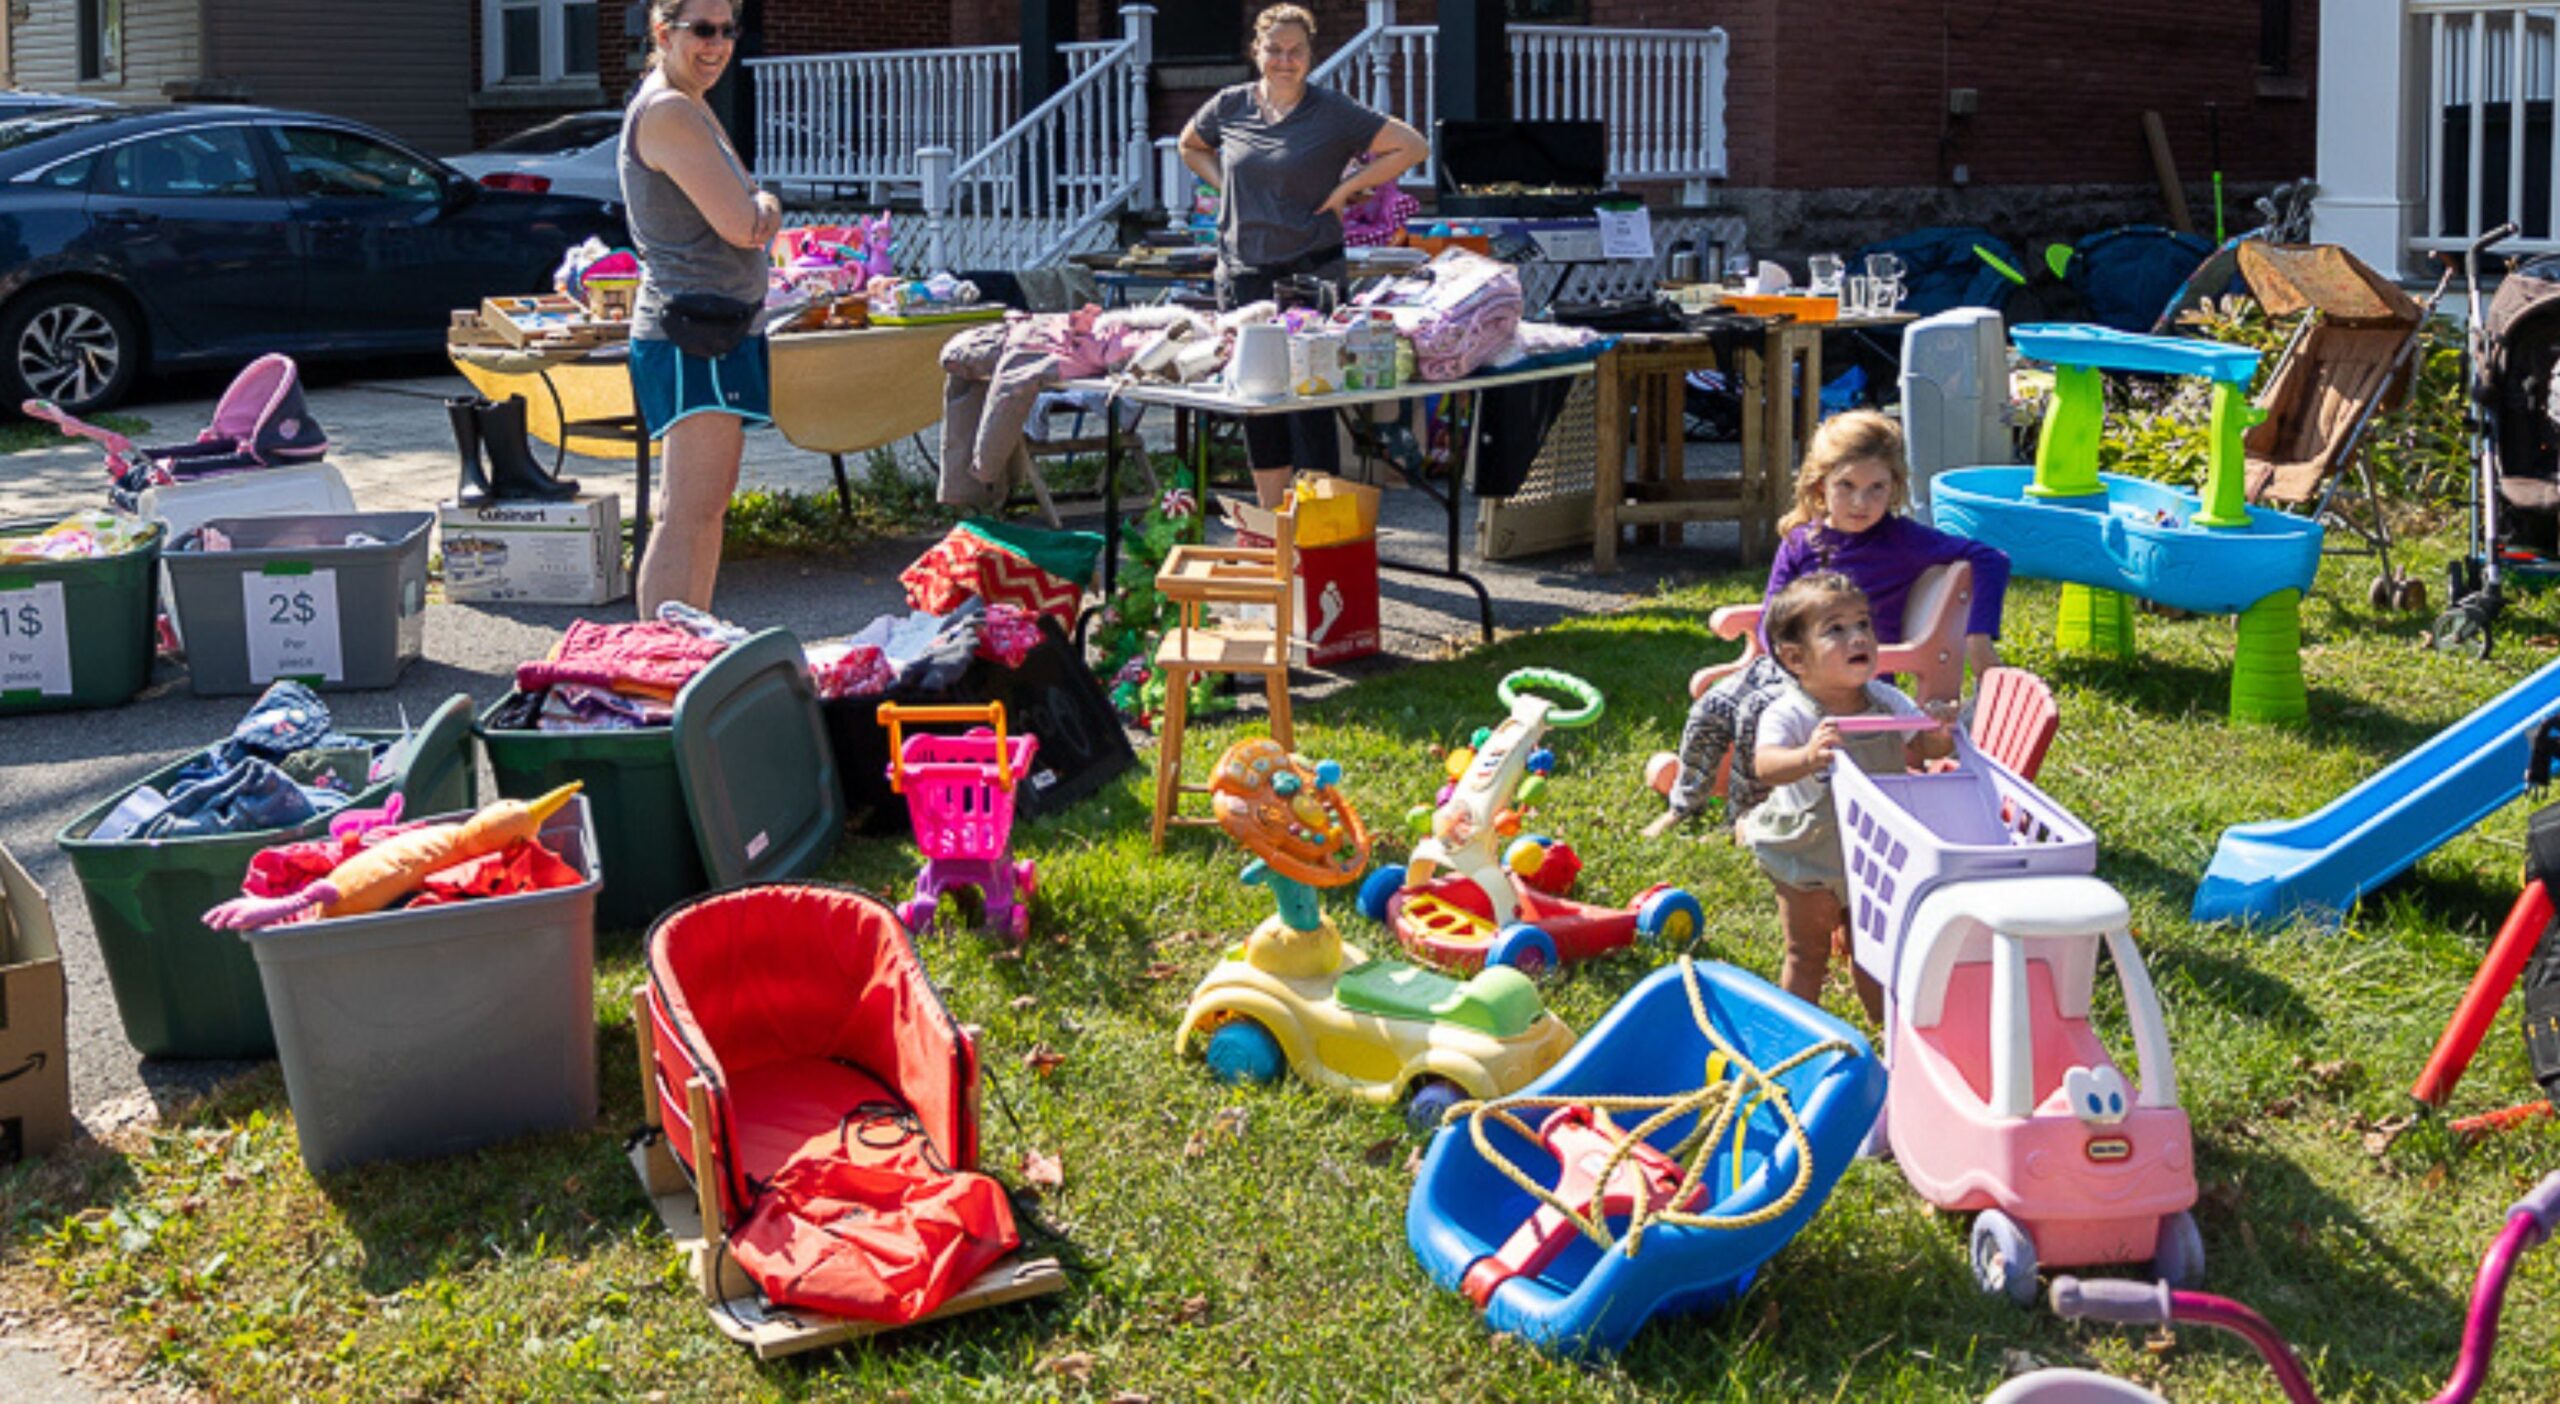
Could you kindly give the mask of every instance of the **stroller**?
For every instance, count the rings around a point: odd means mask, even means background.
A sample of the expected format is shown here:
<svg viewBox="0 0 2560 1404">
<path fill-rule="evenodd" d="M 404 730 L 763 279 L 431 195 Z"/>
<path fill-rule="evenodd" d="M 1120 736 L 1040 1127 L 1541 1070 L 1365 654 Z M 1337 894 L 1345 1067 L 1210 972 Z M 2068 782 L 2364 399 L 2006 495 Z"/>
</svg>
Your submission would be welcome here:
<svg viewBox="0 0 2560 1404">
<path fill-rule="evenodd" d="M 2282 247 L 2253 239 L 2238 246 L 2237 267 L 2254 297 L 2272 318 L 2305 314 L 2256 401 L 2266 417 L 2244 433 L 2248 500 L 2308 512 L 2326 525 L 2345 527 L 2365 543 L 2332 554 L 2376 556 L 2382 569 L 2368 591 L 2375 610 L 2423 608 L 2425 587 L 2392 567 L 2390 530 L 2377 490 L 2358 450 L 2374 416 L 2404 394 L 2413 377 L 2422 330 L 2449 282 L 2449 270 L 2422 304 L 2340 246 Z M 2364 501 L 2364 521 L 2345 513 L 2337 497 L 2349 466 Z"/>
<path fill-rule="evenodd" d="M 110 500 L 119 510 L 137 511 L 140 495 L 149 488 L 244 471 L 320 460 L 330 447 L 325 433 L 306 407 L 296 363 L 288 356 L 272 353 L 256 359 L 236 377 L 220 399 L 211 424 L 191 443 L 159 447 L 137 447 L 124 435 L 84 422 L 46 400 L 29 400 L 21 408 L 28 416 L 54 424 L 67 436 L 89 439 L 104 448 L 111 479 Z"/>
<path fill-rule="evenodd" d="M 2479 237 L 2465 251 L 2463 263 L 2471 321 L 2466 370 L 2474 407 L 2469 554 L 2450 563 L 2451 604 L 2436 619 L 2431 642 L 2436 649 L 2486 659 L 2494 645 L 2493 627 L 2504 608 L 2506 581 L 2537 587 L 2560 580 L 2560 424 L 2553 382 L 2560 377 L 2560 258 L 2546 256 L 2522 262 L 2502 281 L 2484 315 L 2480 306 L 2478 260 L 2518 230 L 2510 222 Z"/>
</svg>

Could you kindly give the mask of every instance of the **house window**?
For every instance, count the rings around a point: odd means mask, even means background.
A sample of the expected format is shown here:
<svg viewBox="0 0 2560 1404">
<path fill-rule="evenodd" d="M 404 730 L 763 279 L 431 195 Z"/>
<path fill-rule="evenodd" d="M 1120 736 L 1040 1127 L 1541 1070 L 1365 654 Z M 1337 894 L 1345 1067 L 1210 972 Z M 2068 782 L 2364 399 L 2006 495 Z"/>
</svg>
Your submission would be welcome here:
<svg viewBox="0 0 2560 1404">
<path fill-rule="evenodd" d="M 2268 75 L 2282 76 L 2290 74 L 2293 44 L 2293 16 L 2294 0 L 2261 0 L 2260 35 L 2258 66 L 2260 72 Z"/>
<path fill-rule="evenodd" d="M 79 26 L 78 45 L 78 76 L 81 81 L 114 80 L 120 75 L 123 26 L 123 0 L 79 0 L 77 8 Z"/>
<path fill-rule="evenodd" d="M 483 0 L 484 86 L 506 83 L 537 84 L 594 79 L 598 72 L 598 0 Z"/>
</svg>

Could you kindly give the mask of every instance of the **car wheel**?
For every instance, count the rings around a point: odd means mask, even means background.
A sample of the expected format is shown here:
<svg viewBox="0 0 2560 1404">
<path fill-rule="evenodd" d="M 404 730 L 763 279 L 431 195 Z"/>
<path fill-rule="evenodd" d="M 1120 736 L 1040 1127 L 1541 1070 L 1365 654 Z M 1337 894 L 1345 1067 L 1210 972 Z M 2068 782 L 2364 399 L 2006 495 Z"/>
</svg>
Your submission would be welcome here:
<svg viewBox="0 0 2560 1404">
<path fill-rule="evenodd" d="M 1538 926 L 1527 923 L 1515 923 L 1502 929 L 1487 951 L 1487 965 L 1509 966 L 1533 980 L 1539 979 L 1559 964 L 1558 948 L 1552 937 Z"/>
<path fill-rule="evenodd" d="M 1448 1110 L 1466 1097 L 1463 1089 L 1447 1079 L 1431 1078 L 1423 1081 L 1412 1093 L 1407 1105 L 1405 1114 L 1408 1130 L 1427 1136 L 1439 1128 Z"/>
<path fill-rule="evenodd" d="M 1643 902 L 1635 925 L 1639 940 L 1684 948 L 1693 942 L 1703 928 L 1704 921 L 1702 903 L 1689 891 L 1679 888 L 1668 888 L 1654 893 Z"/>
<path fill-rule="evenodd" d="M 1249 1018 L 1237 1018 L 1219 1027 L 1210 1038 L 1204 1058 L 1213 1076 L 1225 1083 L 1267 1084 L 1276 1081 L 1287 1064 L 1278 1040 L 1265 1027 Z"/>
<path fill-rule="evenodd" d="M 1403 888 L 1406 869 L 1403 865 L 1384 865 L 1370 874 L 1360 887 L 1357 899 L 1358 910 L 1366 919 L 1383 924 L 1386 920 L 1390 900 Z"/>
<path fill-rule="evenodd" d="M 2020 1307 L 2032 1306 L 2037 1292 L 2037 1261 L 2032 1242 L 2018 1224 L 1997 1210 L 1984 1210 L 1975 1220 L 1970 1233 L 1969 1257 L 1977 1285 L 1987 1294 L 2003 1296 Z"/>
<path fill-rule="evenodd" d="M 0 321 L 0 389 L 11 407 L 27 399 L 46 399 L 71 414 L 83 415 L 114 406 L 129 392 L 142 367 L 144 352 L 134 319 L 118 297 L 97 288 L 72 282 L 34 289 L 17 301 Z"/>
<path fill-rule="evenodd" d="M 2201 1286 L 2205 1275 L 2205 1248 L 2192 1212 L 2180 1211 L 2162 1219 L 2158 1230 L 2153 1267 L 2153 1276 L 2178 1290 L 2195 1290 Z"/>
</svg>

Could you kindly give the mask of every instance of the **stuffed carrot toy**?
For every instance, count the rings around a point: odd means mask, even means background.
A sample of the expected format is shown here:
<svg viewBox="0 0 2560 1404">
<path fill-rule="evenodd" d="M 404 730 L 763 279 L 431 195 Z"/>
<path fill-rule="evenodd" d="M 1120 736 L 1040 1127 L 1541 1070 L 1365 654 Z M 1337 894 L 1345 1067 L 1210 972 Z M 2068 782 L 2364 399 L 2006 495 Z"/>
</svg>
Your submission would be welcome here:
<svg viewBox="0 0 2560 1404">
<path fill-rule="evenodd" d="M 341 861 L 327 875 L 290 896 L 267 898 L 245 897 L 226 902 L 204 913 L 204 925 L 217 930 L 258 929 L 291 920 L 316 907 L 321 919 L 380 912 L 417 890 L 431 874 L 535 838 L 544 822 L 581 789 L 573 782 L 532 801 L 505 800 L 486 806 L 464 821 L 425 825 L 396 834 Z"/>
</svg>

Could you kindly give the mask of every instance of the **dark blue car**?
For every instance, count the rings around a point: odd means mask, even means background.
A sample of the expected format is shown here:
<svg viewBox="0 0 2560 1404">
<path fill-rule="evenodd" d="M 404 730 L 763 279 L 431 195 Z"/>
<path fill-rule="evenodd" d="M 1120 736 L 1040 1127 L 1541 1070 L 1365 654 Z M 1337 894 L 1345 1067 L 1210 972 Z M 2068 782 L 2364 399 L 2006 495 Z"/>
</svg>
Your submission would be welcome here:
<svg viewBox="0 0 2560 1404">
<path fill-rule="evenodd" d="M 454 308 L 476 307 L 485 296 L 543 292 L 564 249 L 592 235 L 618 245 L 628 239 L 619 208 L 590 199 L 492 190 L 364 125 L 312 114 L 243 107 L 76 108 L 0 122 L 0 407 L 41 396 L 79 414 L 115 404 L 146 367 L 242 363 L 271 350 L 311 359 L 439 348 Z"/>
</svg>

